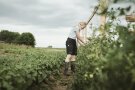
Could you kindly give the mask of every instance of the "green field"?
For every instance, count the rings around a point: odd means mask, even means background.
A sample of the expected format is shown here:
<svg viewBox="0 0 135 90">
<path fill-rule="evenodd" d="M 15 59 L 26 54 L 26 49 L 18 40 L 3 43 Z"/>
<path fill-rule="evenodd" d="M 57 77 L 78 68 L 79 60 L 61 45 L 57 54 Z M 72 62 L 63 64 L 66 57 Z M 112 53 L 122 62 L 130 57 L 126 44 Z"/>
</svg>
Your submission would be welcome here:
<svg viewBox="0 0 135 90">
<path fill-rule="evenodd" d="M 29 88 L 33 83 L 41 83 L 41 82 L 46 80 L 52 75 L 56 76 L 59 75 L 60 68 L 63 63 L 65 56 L 65 50 L 63 49 L 56 49 L 38 48 L 33 48 L 25 46 L 21 46 L 9 44 L 0 43 L 0 90 L 25 90 Z"/>
</svg>

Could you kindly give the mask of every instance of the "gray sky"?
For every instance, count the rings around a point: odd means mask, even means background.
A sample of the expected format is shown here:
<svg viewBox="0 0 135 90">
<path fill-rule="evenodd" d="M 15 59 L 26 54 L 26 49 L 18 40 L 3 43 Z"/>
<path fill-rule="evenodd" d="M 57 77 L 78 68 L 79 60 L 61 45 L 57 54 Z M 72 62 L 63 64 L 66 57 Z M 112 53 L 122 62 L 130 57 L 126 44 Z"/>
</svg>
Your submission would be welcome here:
<svg viewBox="0 0 135 90">
<path fill-rule="evenodd" d="M 84 21 L 88 19 L 88 18 L 91 14 L 93 10 L 93 7 L 98 4 L 97 3 L 98 0 L 0 0 L 0 30 L 5 29 L 12 31 L 23 33 L 21 32 L 30 32 L 35 36 L 36 42 L 36 46 L 41 47 L 46 47 L 50 45 L 51 45 L 54 47 L 65 47 L 65 43 L 66 39 L 68 36 L 70 29 L 80 21 Z M 99 17 L 97 16 L 96 15 L 92 21 L 95 25 L 98 25 L 99 23 Z"/>
<path fill-rule="evenodd" d="M 95 5 L 97 0 L 73 0 L 0 0 L 0 30 L 5 29 L 7 29 L 11 31 L 14 31 L 22 33 L 23 32 L 29 32 L 33 33 L 36 39 L 36 46 L 43 47 L 47 47 L 48 45 L 52 45 L 55 47 L 65 47 L 65 42 L 71 28 L 73 26 L 78 22 L 82 20 L 86 20 L 91 13 L 91 8 Z"/>
<path fill-rule="evenodd" d="M 90 0 L 55 0 L 0 0 L 0 14 L 1 18 L 12 19 L 14 24 L 32 25 L 41 26 L 47 28 L 53 28 L 64 27 L 68 27 L 70 26 L 79 19 L 84 18 L 87 16 L 85 14 L 89 13 L 90 4 L 91 4 Z M 7 21 L 3 22 L 3 21 L 0 23 L 6 23 L 7 25 Z M 84 14 L 80 14 L 81 13 L 82 13 Z M 81 16 L 83 15 L 83 17 Z M 86 12 L 88 13 L 85 13 Z"/>
</svg>

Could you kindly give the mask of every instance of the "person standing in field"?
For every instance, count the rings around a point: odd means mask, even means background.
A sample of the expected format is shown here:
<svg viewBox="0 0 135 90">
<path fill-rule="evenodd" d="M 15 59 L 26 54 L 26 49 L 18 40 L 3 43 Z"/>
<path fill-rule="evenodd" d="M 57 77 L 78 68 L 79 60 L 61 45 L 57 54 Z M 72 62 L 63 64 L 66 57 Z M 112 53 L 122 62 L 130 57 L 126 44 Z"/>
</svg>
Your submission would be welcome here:
<svg viewBox="0 0 135 90">
<path fill-rule="evenodd" d="M 64 71 L 64 75 L 68 76 L 69 75 L 68 71 L 69 65 L 70 62 L 71 66 L 71 70 L 74 74 L 75 72 L 75 64 L 77 52 L 77 43 L 75 42 L 77 42 L 82 45 L 86 43 L 80 35 L 80 32 L 82 29 L 83 31 L 87 24 L 85 23 L 87 22 L 80 22 L 79 24 L 72 29 L 67 39 L 66 44 L 66 49 L 67 55 L 65 61 Z"/>
</svg>

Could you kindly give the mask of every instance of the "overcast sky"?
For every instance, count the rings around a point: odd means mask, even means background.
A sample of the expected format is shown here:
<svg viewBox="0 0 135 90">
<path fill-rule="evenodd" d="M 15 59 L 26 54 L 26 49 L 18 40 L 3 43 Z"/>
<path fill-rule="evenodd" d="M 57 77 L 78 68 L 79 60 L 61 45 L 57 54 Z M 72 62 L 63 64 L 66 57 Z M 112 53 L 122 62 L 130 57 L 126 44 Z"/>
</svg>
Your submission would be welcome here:
<svg viewBox="0 0 135 90">
<path fill-rule="evenodd" d="M 80 21 L 86 21 L 91 14 L 93 10 L 93 7 L 98 4 L 97 3 L 98 0 L 0 0 L 0 30 L 8 30 L 22 33 L 23 32 L 30 32 L 35 36 L 36 42 L 36 46 L 39 47 L 46 47 L 50 45 L 51 45 L 54 47 L 60 48 L 61 47 L 65 47 L 65 43 L 66 39 L 67 38 L 71 28 L 75 25 Z M 98 25 L 99 19 L 98 15 L 97 17 L 96 15 L 92 21 L 95 24 L 93 25 Z"/>
</svg>

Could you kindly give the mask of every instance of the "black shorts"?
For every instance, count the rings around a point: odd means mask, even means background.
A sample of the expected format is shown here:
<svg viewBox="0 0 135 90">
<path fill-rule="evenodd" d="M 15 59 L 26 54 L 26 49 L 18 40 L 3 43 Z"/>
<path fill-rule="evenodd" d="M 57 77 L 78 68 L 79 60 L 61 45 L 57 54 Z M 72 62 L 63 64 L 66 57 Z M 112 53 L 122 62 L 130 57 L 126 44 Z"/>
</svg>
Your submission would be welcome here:
<svg viewBox="0 0 135 90">
<path fill-rule="evenodd" d="M 76 55 L 77 55 L 77 49 L 76 40 L 74 39 L 68 38 L 66 42 L 66 50 L 67 54 Z"/>
</svg>

